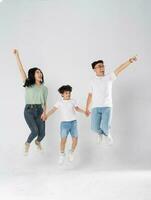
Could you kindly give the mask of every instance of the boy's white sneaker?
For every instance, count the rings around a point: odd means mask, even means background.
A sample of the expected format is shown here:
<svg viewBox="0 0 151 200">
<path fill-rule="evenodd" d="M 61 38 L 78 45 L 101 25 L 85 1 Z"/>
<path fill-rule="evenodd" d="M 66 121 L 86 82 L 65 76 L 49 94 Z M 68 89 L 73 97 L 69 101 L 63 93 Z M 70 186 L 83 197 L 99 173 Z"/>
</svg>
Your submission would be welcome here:
<svg viewBox="0 0 151 200">
<path fill-rule="evenodd" d="M 64 163 L 65 157 L 65 153 L 60 153 L 59 158 L 58 164 L 61 165 Z"/>
<path fill-rule="evenodd" d="M 68 155 L 68 159 L 71 163 L 74 159 L 74 152 L 71 150 L 70 149 Z"/>
<path fill-rule="evenodd" d="M 29 151 L 30 145 L 30 144 L 26 142 L 25 144 L 25 148 L 24 155 L 27 156 Z"/>
</svg>

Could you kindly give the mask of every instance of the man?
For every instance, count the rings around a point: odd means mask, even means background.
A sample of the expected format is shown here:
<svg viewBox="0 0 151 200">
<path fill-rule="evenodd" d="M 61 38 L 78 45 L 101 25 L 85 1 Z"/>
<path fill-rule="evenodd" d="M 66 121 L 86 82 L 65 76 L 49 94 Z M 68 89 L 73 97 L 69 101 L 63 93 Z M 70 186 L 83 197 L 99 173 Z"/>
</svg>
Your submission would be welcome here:
<svg viewBox="0 0 151 200">
<path fill-rule="evenodd" d="M 103 142 L 104 138 L 105 140 L 106 138 L 110 145 L 111 144 L 113 143 L 112 138 L 110 134 L 111 123 L 112 113 L 112 84 L 116 77 L 131 64 L 137 60 L 137 56 L 134 56 L 129 59 L 118 67 L 111 73 L 105 75 L 105 69 L 103 60 L 99 60 L 92 63 L 92 68 L 97 76 L 90 82 L 86 106 L 86 113 L 88 117 L 90 114 L 90 105 L 92 101 L 91 123 L 91 129 L 98 134 L 98 143 Z"/>
</svg>

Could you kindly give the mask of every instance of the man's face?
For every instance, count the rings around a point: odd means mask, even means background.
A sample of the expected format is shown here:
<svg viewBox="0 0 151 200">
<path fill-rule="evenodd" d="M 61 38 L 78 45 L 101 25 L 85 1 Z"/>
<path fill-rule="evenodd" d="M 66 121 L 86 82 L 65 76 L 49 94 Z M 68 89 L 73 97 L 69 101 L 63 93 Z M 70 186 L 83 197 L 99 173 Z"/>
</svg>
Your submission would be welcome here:
<svg viewBox="0 0 151 200">
<path fill-rule="evenodd" d="M 104 66 L 104 64 L 102 63 L 98 63 L 97 65 L 96 63 L 94 70 L 97 76 L 104 76 L 105 71 Z"/>
</svg>

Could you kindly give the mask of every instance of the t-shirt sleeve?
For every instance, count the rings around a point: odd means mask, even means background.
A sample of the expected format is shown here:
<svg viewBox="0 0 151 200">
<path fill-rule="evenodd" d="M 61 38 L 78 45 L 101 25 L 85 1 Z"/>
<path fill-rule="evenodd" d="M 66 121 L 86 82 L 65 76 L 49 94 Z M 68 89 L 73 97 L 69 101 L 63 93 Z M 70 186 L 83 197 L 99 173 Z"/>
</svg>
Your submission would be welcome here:
<svg viewBox="0 0 151 200">
<path fill-rule="evenodd" d="M 55 103 L 54 106 L 54 107 L 59 108 L 60 106 L 60 102 L 59 101 Z"/>
<path fill-rule="evenodd" d="M 107 75 L 109 80 L 112 81 L 116 80 L 117 77 L 115 73 L 113 72 Z"/>
</svg>

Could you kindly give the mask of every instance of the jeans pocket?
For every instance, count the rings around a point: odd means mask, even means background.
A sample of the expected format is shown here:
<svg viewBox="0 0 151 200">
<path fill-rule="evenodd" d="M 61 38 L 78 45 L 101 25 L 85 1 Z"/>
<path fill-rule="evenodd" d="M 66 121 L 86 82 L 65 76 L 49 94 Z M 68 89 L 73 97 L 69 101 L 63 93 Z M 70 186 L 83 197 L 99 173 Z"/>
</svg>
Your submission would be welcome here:
<svg viewBox="0 0 151 200">
<path fill-rule="evenodd" d="M 69 124 L 66 122 L 62 122 L 61 124 L 61 128 L 64 129 L 68 129 L 69 128 Z"/>
<path fill-rule="evenodd" d="M 25 106 L 24 112 L 27 113 L 25 112 L 30 112 L 31 110 L 32 109 L 28 106 Z"/>
</svg>

